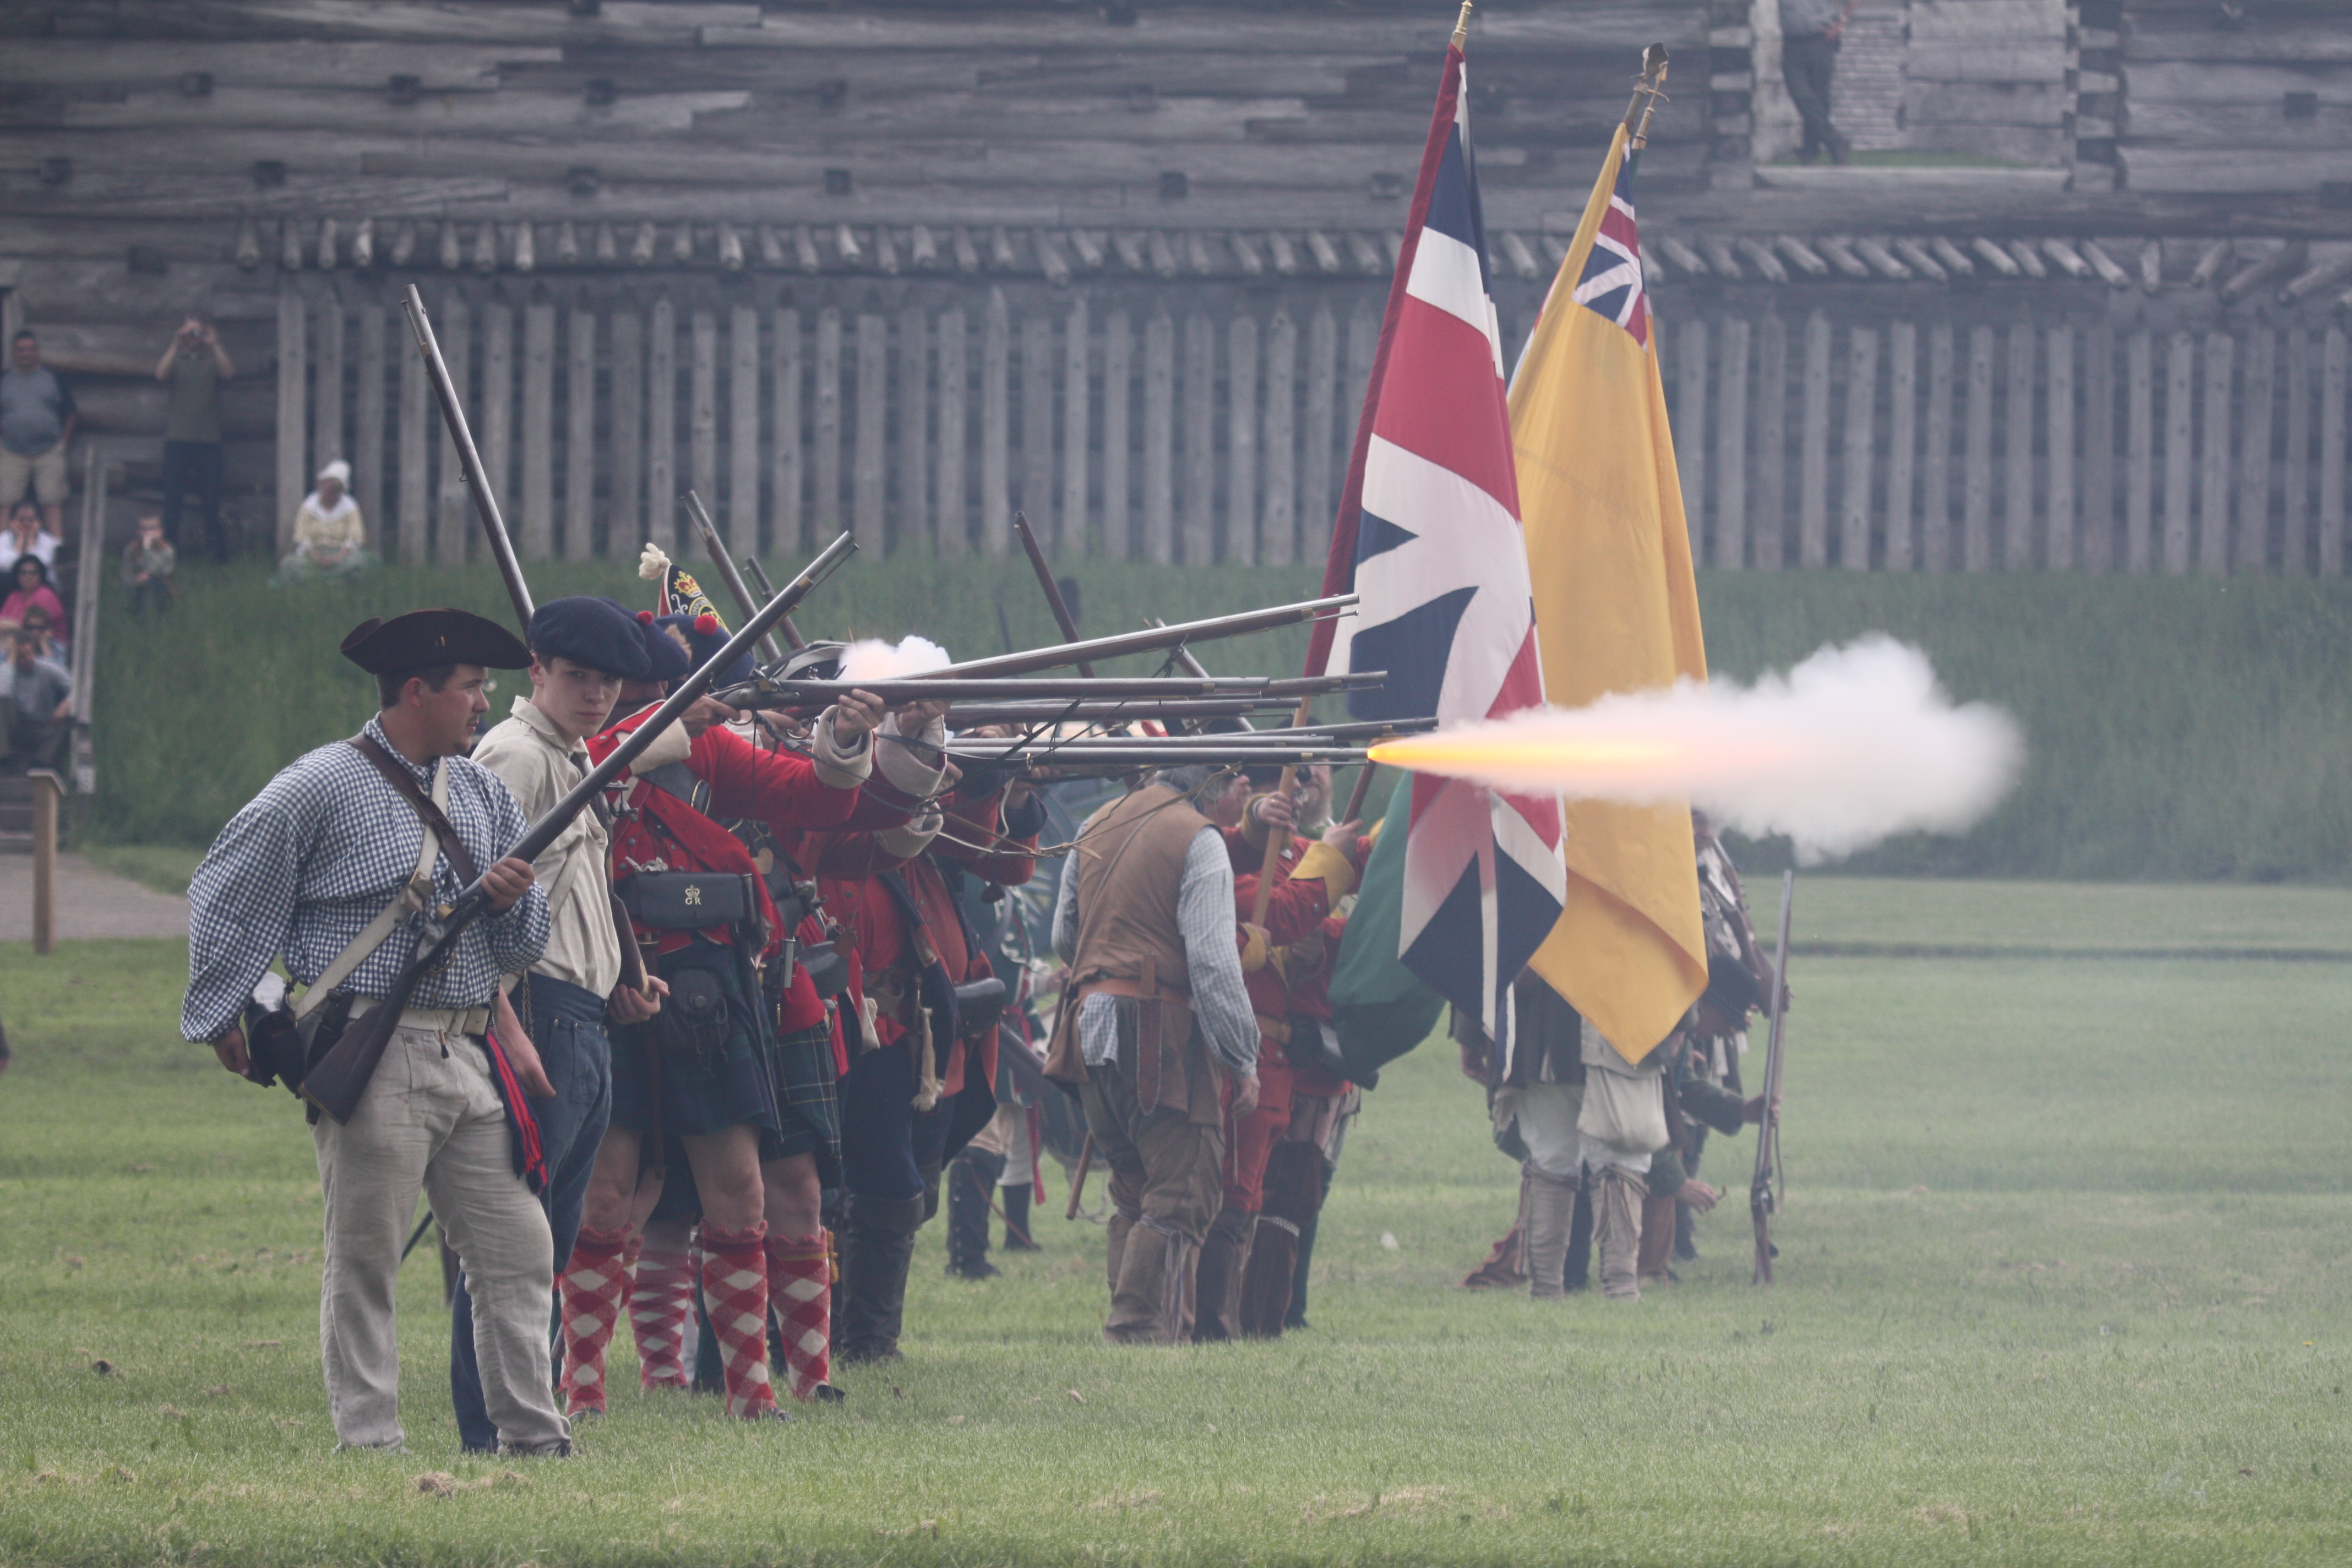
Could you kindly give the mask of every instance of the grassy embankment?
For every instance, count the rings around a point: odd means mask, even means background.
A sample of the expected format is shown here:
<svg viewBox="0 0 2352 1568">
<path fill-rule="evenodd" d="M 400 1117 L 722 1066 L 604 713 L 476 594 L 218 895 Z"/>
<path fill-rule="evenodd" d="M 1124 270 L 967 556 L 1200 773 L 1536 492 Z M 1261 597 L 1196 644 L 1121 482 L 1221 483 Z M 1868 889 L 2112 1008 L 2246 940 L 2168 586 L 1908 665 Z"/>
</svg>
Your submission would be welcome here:
<svg viewBox="0 0 2352 1568">
<path fill-rule="evenodd" d="M 709 1402 L 625 1394 L 571 1464 L 461 1460 L 442 1388 L 446 1328 L 429 1258 L 403 1279 L 408 1456 L 332 1456 L 316 1347 L 317 1192 L 308 1141 L 290 1100 L 234 1082 L 171 1035 L 184 950 L 167 942 L 0 948 L 0 987 L 19 1058 L 0 1089 L 0 1562 L 21 1564 L 1020 1563 L 2326 1563 L 2352 1555 L 2351 1181 L 2341 1116 L 2352 1082 L 2352 895 L 2329 889 L 1937 886 L 1818 879 L 1800 884 L 1801 937 L 1812 945 L 2022 946 L 2001 959 L 1811 958 L 1795 970 L 1780 1283 L 1753 1289 L 1738 1198 L 1702 1224 L 1703 1259 L 1637 1308 L 1453 1290 L 1509 1215 L 1516 1181 L 1442 1046 L 1403 1058 L 1367 1105 L 1325 1223 L 1307 1332 L 1266 1345 L 1116 1352 L 1097 1344 L 1100 1235 L 1042 1207 L 1045 1250 L 983 1287 L 947 1280 L 936 1226 L 919 1252 L 904 1363 L 845 1373 L 850 1403 L 756 1434 L 718 1419 Z M 2332 962 L 2032 956 L 2102 944 L 2135 950 L 2323 948 Z M 1751 1143 L 1716 1142 L 1706 1174 L 1744 1187 Z M 419 1490 L 433 1471 L 461 1484 L 452 1496 Z"/>
<path fill-rule="evenodd" d="M 1789 666 L 1822 645 L 1881 629 L 1924 647 L 1954 695 L 2009 706 L 2026 726 L 2032 759 L 2017 794 L 1986 823 L 1963 838 L 1897 840 L 1851 868 L 1872 872 L 2123 879 L 2352 880 L 2352 584 L 2301 581 L 1714 573 L 1701 585 L 1714 668 L 1738 679 Z M 221 574 L 191 566 L 184 605 L 172 618 L 135 624 L 114 608 L 104 630 L 97 752 L 100 782 L 90 837 L 119 842 L 201 843 L 288 758 L 357 728 L 372 700 L 364 679 L 331 652 L 343 633 L 364 616 L 442 602 L 508 615 L 491 570 L 387 572 L 355 587 L 282 592 L 255 568 Z M 1051 626 L 1024 563 L 857 561 L 827 584 L 803 619 L 812 633 L 895 636 L 919 629 L 963 658 L 1003 647 L 998 611 L 1021 646 L 1052 640 Z M 1078 563 L 1086 626 L 1100 632 L 1137 625 L 1149 614 L 1177 620 L 1312 595 L 1314 569 L 1186 569 Z M 539 595 L 596 590 L 642 604 L 646 589 L 624 564 L 534 565 Z M 1290 631 L 1202 648 L 1213 669 L 1287 671 L 1297 668 L 1304 633 Z"/>
</svg>

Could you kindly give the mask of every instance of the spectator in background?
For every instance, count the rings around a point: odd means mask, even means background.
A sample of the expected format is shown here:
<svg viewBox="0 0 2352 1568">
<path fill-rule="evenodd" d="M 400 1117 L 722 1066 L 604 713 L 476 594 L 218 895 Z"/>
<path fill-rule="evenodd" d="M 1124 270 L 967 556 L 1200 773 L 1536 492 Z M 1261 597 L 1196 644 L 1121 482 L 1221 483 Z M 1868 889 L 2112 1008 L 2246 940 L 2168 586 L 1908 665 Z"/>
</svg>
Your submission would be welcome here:
<svg viewBox="0 0 2352 1568">
<path fill-rule="evenodd" d="M 0 373 L 0 504 L 16 505 L 30 487 L 38 499 L 49 534 L 61 538 L 63 505 L 69 492 L 66 456 L 76 421 L 76 406 L 68 385 L 55 371 L 42 363 L 37 337 L 26 329 L 14 335 L 9 366 Z"/>
<path fill-rule="evenodd" d="M 211 324 L 193 313 L 184 320 L 156 367 L 155 377 L 170 386 L 164 435 L 162 523 L 165 536 L 176 546 L 181 510 L 185 490 L 194 487 L 209 545 L 216 561 L 226 564 L 230 554 L 219 509 L 223 479 L 222 430 L 216 384 L 234 376 L 235 367 Z"/>
<path fill-rule="evenodd" d="M 70 668 L 70 653 L 66 640 L 59 635 L 49 613 L 40 605 L 36 605 L 26 611 L 22 629 L 37 637 L 37 657 L 52 660 Z"/>
<path fill-rule="evenodd" d="M 1834 165 L 1849 163 L 1849 139 L 1835 130 L 1831 120 L 1832 86 L 1842 35 L 1856 6 L 1857 0 L 1780 0 L 1782 28 L 1782 63 L 1784 79 L 1792 101 L 1803 122 L 1802 141 L 1798 155 L 1800 163 L 1812 165 L 1824 149 Z"/>
<path fill-rule="evenodd" d="M 139 519 L 137 534 L 125 550 L 123 577 L 134 616 L 143 616 L 150 607 L 159 612 L 169 608 L 175 600 L 173 575 L 176 566 L 176 548 L 167 537 L 159 516 L 148 515 Z"/>
<path fill-rule="evenodd" d="M 12 567 L 13 590 L 0 605 L 0 622 L 13 627 L 23 627 L 27 613 L 37 606 L 46 611 L 53 626 L 61 626 L 67 622 L 62 602 L 54 586 L 47 564 L 35 554 L 20 555 Z"/>
<path fill-rule="evenodd" d="M 317 475 L 317 488 L 301 502 L 294 524 L 295 548 L 281 561 L 279 575 L 282 582 L 298 583 L 320 578 L 341 579 L 374 564 L 374 557 L 363 549 L 365 521 L 356 502 L 348 493 L 350 466 L 340 458 L 326 465 Z"/>
<path fill-rule="evenodd" d="M 0 751 L 0 772 L 18 775 L 33 769 L 59 767 L 71 716 L 71 676 L 58 663 L 38 657 L 35 635 L 20 629 L 12 636 L 11 658 L 0 670 L 0 722 L 5 725 L 5 751 Z"/>
<path fill-rule="evenodd" d="M 60 540 L 41 526 L 41 514 L 38 506 L 29 502 L 19 502 L 11 511 L 5 529 L 0 529 L 0 573 L 11 573 L 18 556 L 30 553 L 53 566 Z"/>
</svg>

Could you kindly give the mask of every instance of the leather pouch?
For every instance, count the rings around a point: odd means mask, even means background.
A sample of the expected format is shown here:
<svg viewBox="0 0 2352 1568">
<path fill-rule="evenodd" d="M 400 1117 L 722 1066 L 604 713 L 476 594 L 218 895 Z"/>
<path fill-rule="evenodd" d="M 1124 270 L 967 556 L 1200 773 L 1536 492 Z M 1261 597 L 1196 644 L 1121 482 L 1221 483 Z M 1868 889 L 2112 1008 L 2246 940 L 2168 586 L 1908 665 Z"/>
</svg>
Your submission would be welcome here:
<svg viewBox="0 0 2352 1568">
<path fill-rule="evenodd" d="M 615 883 L 615 889 L 634 920 L 656 930 L 700 930 L 748 921 L 759 912 L 751 877 L 739 874 L 668 871 L 638 873 Z"/>
<path fill-rule="evenodd" d="M 830 942 L 814 942 L 800 950 L 800 966 L 808 972 L 809 984 L 816 987 L 816 994 L 830 1002 L 849 989 L 849 960 L 835 951 Z"/>
<path fill-rule="evenodd" d="M 704 969 L 682 969 L 665 976 L 670 992 L 652 1024 L 657 1039 L 665 1051 L 679 1055 L 715 1056 L 723 1051 L 730 1014 L 725 987 L 718 975 Z"/>
</svg>

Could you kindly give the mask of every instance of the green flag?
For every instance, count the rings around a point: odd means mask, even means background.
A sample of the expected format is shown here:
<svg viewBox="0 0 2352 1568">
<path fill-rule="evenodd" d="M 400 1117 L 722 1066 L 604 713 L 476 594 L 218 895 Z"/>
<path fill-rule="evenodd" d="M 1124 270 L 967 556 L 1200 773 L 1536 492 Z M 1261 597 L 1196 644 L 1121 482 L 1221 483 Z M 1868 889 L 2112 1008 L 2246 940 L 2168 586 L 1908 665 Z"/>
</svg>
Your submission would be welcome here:
<svg viewBox="0 0 2352 1568">
<path fill-rule="evenodd" d="M 1377 1083 L 1378 1068 L 1422 1044 L 1435 1026 L 1444 999 L 1400 962 L 1402 888 L 1412 790 L 1400 786 L 1391 791 L 1382 827 L 1360 884 L 1330 986 L 1334 1020 L 1351 1079 L 1368 1089 Z"/>
</svg>

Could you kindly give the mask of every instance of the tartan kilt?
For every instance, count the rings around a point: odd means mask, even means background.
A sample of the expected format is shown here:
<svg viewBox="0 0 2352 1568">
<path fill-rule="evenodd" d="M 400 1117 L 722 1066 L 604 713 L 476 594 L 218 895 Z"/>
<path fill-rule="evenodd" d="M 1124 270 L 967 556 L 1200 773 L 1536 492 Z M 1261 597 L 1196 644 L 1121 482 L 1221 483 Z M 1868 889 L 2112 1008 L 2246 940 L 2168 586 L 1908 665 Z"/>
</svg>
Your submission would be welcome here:
<svg viewBox="0 0 2352 1568">
<path fill-rule="evenodd" d="M 780 1106 L 782 1128 L 772 1140 L 763 1138 L 763 1159 L 801 1152 L 815 1154 L 821 1185 L 836 1188 L 842 1182 L 839 1089 L 829 1026 L 820 1023 L 797 1031 L 777 1033 L 772 1049 L 772 1075 Z"/>
</svg>

